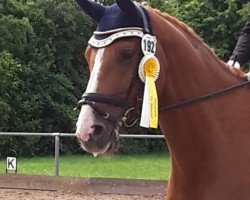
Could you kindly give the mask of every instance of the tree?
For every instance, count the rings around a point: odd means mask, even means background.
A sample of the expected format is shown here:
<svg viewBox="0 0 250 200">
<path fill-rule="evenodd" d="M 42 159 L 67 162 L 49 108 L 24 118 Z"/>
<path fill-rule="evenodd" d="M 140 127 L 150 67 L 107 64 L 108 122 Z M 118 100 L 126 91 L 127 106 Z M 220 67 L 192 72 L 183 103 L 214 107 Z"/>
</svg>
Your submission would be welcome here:
<svg viewBox="0 0 250 200">
<path fill-rule="evenodd" d="M 222 59 L 227 60 L 230 55 L 233 48 L 237 39 L 236 35 L 238 35 L 243 21 L 241 16 L 238 11 L 243 7 L 245 7 L 244 1 L 232 0 L 221 1 L 215 0 L 194 0 L 190 1 L 180 0 L 167 0 L 162 8 L 165 11 L 186 23 L 198 33 L 210 47 L 214 48 L 218 56 Z"/>
<path fill-rule="evenodd" d="M 85 64 L 81 53 L 87 44 L 88 39 L 92 33 L 93 23 L 82 12 L 74 2 L 69 1 L 29 0 L 18 1 L 18 0 L 0 1 L 0 10 L 2 14 L 0 16 L 0 50 L 1 56 L 0 58 L 1 68 L 3 63 L 8 63 L 8 67 L 1 70 L 2 75 L 5 87 L 1 84 L 0 97 L 0 115 L 4 116 L 1 120 L 1 131 L 7 131 L 48 132 L 73 132 L 77 115 L 73 110 L 84 89 L 87 79 L 87 70 L 83 69 Z M 35 140 L 27 139 L 23 140 L 15 139 L 16 146 L 22 145 L 29 146 L 23 141 L 27 141 L 30 144 L 34 144 Z M 1 144 L 1 145 L 14 143 L 7 137 Z M 18 80 L 18 89 L 14 88 L 12 77 Z M 75 141 L 69 140 L 68 145 L 78 145 Z M 30 155 L 36 151 L 35 147 L 28 151 Z M 47 139 L 47 146 L 54 143 L 49 139 Z M 11 73 L 10 77 L 5 75 Z"/>
<path fill-rule="evenodd" d="M 17 61 L 15 61 L 13 57 L 10 53 L 9 53 L 4 52 L 0 53 L 0 86 L 1 84 L 0 91 L 0 111 L 1 115 L 0 122 L 0 131 L 4 131 L 8 130 L 9 126 L 10 126 L 9 121 L 12 114 L 10 113 L 15 113 L 14 107 L 13 105 L 17 103 L 20 103 L 15 97 L 19 90 L 20 89 L 21 81 L 18 76 L 19 71 L 20 72 L 21 68 L 20 63 L 19 65 Z"/>
</svg>

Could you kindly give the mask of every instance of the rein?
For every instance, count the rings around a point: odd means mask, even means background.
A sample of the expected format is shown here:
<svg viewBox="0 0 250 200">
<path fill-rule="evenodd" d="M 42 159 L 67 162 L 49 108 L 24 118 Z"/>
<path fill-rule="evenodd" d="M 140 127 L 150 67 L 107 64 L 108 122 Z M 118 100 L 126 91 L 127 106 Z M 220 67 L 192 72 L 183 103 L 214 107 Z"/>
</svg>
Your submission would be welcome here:
<svg viewBox="0 0 250 200">
<path fill-rule="evenodd" d="M 235 90 L 245 86 L 245 87 L 249 86 L 250 82 L 250 81 L 246 81 L 241 83 L 224 89 L 214 92 L 201 96 L 184 101 L 178 103 L 163 107 L 160 108 L 160 111 L 165 111 L 175 109 L 186 106 L 192 104 L 196 103 L 210 99 L 220 96 L 224 95 L 224 94 Z"/>
</svg>

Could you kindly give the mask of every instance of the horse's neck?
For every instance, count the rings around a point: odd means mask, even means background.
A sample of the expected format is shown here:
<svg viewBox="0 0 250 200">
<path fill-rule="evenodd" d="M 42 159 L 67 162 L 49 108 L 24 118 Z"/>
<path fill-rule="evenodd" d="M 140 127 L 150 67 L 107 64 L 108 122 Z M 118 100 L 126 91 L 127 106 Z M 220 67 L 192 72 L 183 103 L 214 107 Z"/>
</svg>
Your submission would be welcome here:
<svg viewBox="0 0 250 200">
<path fill-rule="evenodd" d="M 226 65 L 218 59 L 208 46 L 207 46 L 192 33 L 182 29 L 180 25 L 176 25 L 172 22 L 169 22 L 162 18 L 158 19 L 163 21 L 158 22 L 153 19 L 157 25 L 154 28 L 159 44 L 160 44 L 158 56 L 162 65 L 159 79 L 157 83 L 159 95 L 159 102 L 160 106 L 167 106 L 198 97 L 227 88 L 244 81 L 244 80 L 235 75 L 227 69 Z M 224 106 L 232 107 L 235 98 L 231 97 L 231 100 L 223 101 Z M 205 103 L 200 109 L 205 109 L 208 107 L 213 108 Z M 192 114 L 193 110 L 192 109 L 187 113 Z M 221 100 L 217 98 L 216 100 L 211 100 L 211 102 L 218 100 Z M 162 115 L 166 114 L 164 111 Z M 215 109 L 217 111 L 217 105 Z M 191 118 L 188 115 L 187 118 Z"/>
<path fill-rule="evenodd" d="M 160 35 L 158 36 L 165 59 L 161 72 L 165 83 L 164 88 L 159 90 L 164 95 L 167 93 L 169 97 L 165 102 L 160 102 L 163 104 L 170 104 L 199 96 L 231 86 L 242 81 L 240 78 L 235 76 L 226 68 L 225 64 L 218 59 L 209 47 L 208 47 L 201 41 L 191 34 L 188 34 L 179 27 L 175 28 L 173 24 L 166 22 L 164 26 L 160 27 L 161 33 L 164 32 L 164 36 Z"/>
<path fill-rule="evenodd" d="M 250 165 L 249 153 L 250 151 L 250 131 L 249 115 L 250 109 L 249 105 L 250 93 L 248 88 L 243 88 L 203 101 L 173 109 L 160 112 L 160 126 L 166 137 L 170 151 L 172 163 L 172 172 L 168 189 L 168 199 L 204 199 L 202 195 L 210 195 L 211 198 L 205 199 L 231 199 L 229 198 L 218 198 L 218 194 L 225 194 L 233 190 L 232 186 L 239 185 L 244 181 L 249 181 L 246 176 L 240 174 L 244 171 L 250 174 L 250 169 L 243 168 Z M 157 56 L 160 60 L 161 64 L 161 70 L 157 85 L 160 106 L 166 106 L 177 103 L 217 91 L 244 81 L 244 80 L 232 74 L 201 41 L 195 40 L 192 36 L 173 24 L 153 14 L 153 24 L 157 24 L 154 28 L 159 43 Z M 227 191 L 223 192 L 221 188 L 226 183 Z M 225 172 L 225 164 L 227 169 L 229 173 Z M 236 176 L 230 176 L 231 172 Z M 207 187 L 209 183 L 211 187 Z"/>
<path fill-rule="evenodd" d="M 243 133 L 247 133 L 249 125 L 242 125 L 247 118 L 249 110 L 244 109 L 243 105 L 248 102 L 246 92 L 241 89 L 231 93 L 205 101 L 168 111 L 162 111 L 160 115 L 160 124 L 163 131 L 166 135 L 172 153 L 176 162 L 186 162 L 180 166 L 187 167 L 194 167 L 198 160 L 206 165 L 209 158 L 212 154 L 217 155 L 213 148 L 220 148 L 221 143 L 225 142 L 225 138 L 233 138 L 240 128 Z M 159 34 L 160 50 L 164 58 L 159 58 L 166 62 L 161 68 L 161 73 L 158 84 L 159 86 L 159 96 L 160 106 L 166 106 L 177 103 L 214 92 L 234 85 L 244 80 L 232 74 L 216 56 L 212 53 L 210 49 L 200 41 L 194 39 L 188 34 L 174 27 L 174 25 L 168 22 L 162 22 L 156 28 L 158 32 L 164 33 L 164 37 Z M 223 148 L 226 147 L 222 151 L 230 151 L 230 145 L 226 144 Z M 235 140 L 236 144 L 239 141 Z"/>
</svg>

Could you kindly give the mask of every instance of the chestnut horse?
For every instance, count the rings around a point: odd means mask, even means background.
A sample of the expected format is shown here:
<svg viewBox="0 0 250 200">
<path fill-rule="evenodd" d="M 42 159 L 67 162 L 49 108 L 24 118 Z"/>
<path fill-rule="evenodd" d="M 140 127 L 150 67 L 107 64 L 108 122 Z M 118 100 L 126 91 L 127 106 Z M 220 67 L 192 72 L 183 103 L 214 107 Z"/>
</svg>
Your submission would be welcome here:
<svg viewBox="0 0 250 200">
<path fill-rule="evenodd" d="M 158 58 L 161 68 L 156 84 L 159 103 L 159 125 L 165 136 L 169 149 L 172 169 L 167 191 L 167 200 L 250 200 L 250 123 L 248 118 L 250 110 L 250 93 L 248 84 L 244 78 L 232 72 L 226 64 L 218 59 L 212 50 L 189 28 L 183 23 L 165 13 L 148 7 L 144 7 L 129 0 L 117 0 L 115 6 L 111 6 L 113 10 L 121 9 L 123 13 L 130 12 L 128 16 L 134 14 L 129 11 L 133 6 L 135 10 L 141 7 L 146 15 L 141 16 L 141 11 L 131 17 L 143 18 L 142 26 L 146 25 L 145 18 L 150 21 L 148 26 L 157 40 L 156 52 L 155 56 Z M 141 110 L 141 97 L 144 86 L 137 73 L 139 63 L 143 56 L 141 45 L 141 37 L 133 35 L 115 38 L 108 37 L 110 41 L 103 41 L 106 37 L 94 38 L 86 50 L 85 56 L 91 72 L 89 82 L 80 104 L 81 110 L 77 124 L 77 137 L 86 151 L 96 154 L 101 154 L 112 150 L 117 147 L 119 131 L 134 117 L 138 117 L 136 112 Z M 85 0 L 77 0 L 82 9 L 98 23 L 99 29 L 103 13 L 108 13 L 109 7 L 104 7 L 93 2 Z M 108 36 L 116 33 L 105 31 Z M 117 12 L 114 13 L 110 19 L 112 21 Z M 95 14 L 90 13 L 95 9 Z"/>
</svg>

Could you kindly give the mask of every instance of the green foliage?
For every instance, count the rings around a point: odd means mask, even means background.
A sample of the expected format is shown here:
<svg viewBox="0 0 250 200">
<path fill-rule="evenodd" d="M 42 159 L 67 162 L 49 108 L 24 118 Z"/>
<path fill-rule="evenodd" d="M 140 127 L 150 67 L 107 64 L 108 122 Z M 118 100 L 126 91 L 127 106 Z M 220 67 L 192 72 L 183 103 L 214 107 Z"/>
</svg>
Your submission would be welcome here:
<svg viewBox="0 0 250 200">
<path fill-rule="evenodd" d="M 21 70 L 21 65 L 15 60 L 11 54 L 4 51 L 0 53 L 0 86 L 1 84 L 0 91 L 0 115 L 1 113 L 0 122 L 0 131 L 8 130 L 9 128 L 9 123 L 12 113 L 14 113 L 15 112 L 14 107 L 15 102 L 13 102 L 13 98 L 14 100 L 16 95 L 19 92 L 21 81 L 18 76 L 18 74 Z"/>
<path fill-rule="evenodd" d="M 73 132 L 75 127 L 75 120 L 78 114 L 73 109 L 82 92 L 87 81 L 87 73 L 83 67 L 84 63 L 82 53 L 92 32 L 93 26 L 92 22 L 82 12 L 74 2 L 68 1 L 30 0 L 9 0 L 0 2 L 0 79 L 1 83 L 0 96 L 0 131 L 47 132 Z M 37 144 L 44 139 L 38 138 L 15 138 L 15 140 L 6 137 L 0 139 L 0 152 L 3 152 L 9 148 L 13 147 L 18 148 L 21 154 L 32 155 L 37 151 L 46 152 L 46 147 L 53 143 L 51 138 L 45 141 L 45 147 Z M 78 147 L 77 141 L 67 140 L 65 146 L 74 146 Z M 68 152 L 67 147 L 63 151 Z"/>
<path fill-rule="evenodd" d="M 168 12 L 182 21 L 186 23 L 198 33 L 210 47 L 214 48 L 217 55 L 221 58 L 226 60 L 230 55 L 238 38 L 239 32 L 243 26 L 243 22 L 245 19 L 241 17 L 238 11 L 245 6 L 242 1 L 232 0 L 228 0 L 224 1 L 220 0 L 194 0 L 190 1 L 178 0 L 169 0 L 165 2 L 164 10 Z"/>
<path fill-rule="evenodd" d="M 250 17 L 250 2 L 249 2 L 245 4 L 244 4 L 243 8 L 237 12 L 242 16 L 243 20 L 244 19 L 248 17 Z"/>
<path fill-rule="evenodd" d="M 0 131 L 52 132 L 74 132 L 77 115 L 73 110 L 88 81 L 88 74 L 82 54 L 95 27 L 91 20 L 84 14 L 74 1 L 68 0 L 51 1 L 47 0 L 0 0 L 0 7 L 0 117 Z M 147 0 L 148 4 L 172 15 L 185 22 L 199 34 L 208 45 L 212 47 L 221 59 L 227 60 L 233 49 L 243 25 L 250 12 L 250 4 L 248 0 L 161 0 L 157 1 Z M 18 148 L 22 155 L 33 155 L 39 152 L 42 155 L 53 153 L 53 139 L 36 137 L 32 138 L 15 138 L 5 137 L 0 139 L 0 154 L 10 148 Z M 163 140 L 122 140 L 121 147 L 121 152 L 125 153 L 138 152 L 149 152 L 166 148 Z M 70 154 L 79 152 L 79 146 L 75 139 L 62 138 L 62 153 Z M 160 134 L 160 130 L 150 130 L 134 127 L 126 132 L 136 134 Z M 103 5 L 110 5 L 115 0 L 99 0 Z"/>
<path fill-rule="evenodd" d="M 11 52 L 16 56 L 22 56 L 25 52 L 25 51 L 28 47 L 28 41 L 30 36 L 31 36 L 33 31 L 28 19 L 24 17 L 20 19 L 17 18 L 11 15 L 7 15 L 9 16 L 5 16 L 0 19 L 0 36 L 1 34 L 0 43 L 0 52 L 5 51 Z"/>
<path fill-rule="evenodd" d="M 160 139 L 121 139 L 120 142 L 120 153 L 127 154 L 140 154 L 156 152 L 161 152 L 166 150 L 167 148 L 165 141 L 166 140 Z M 139 124 L 126 130 L 126 134 L 145 134 L 152 135 L 150 134 L 158 135 L 162 135 L 161 130 L 157 129 L 148 129 L 140 127 L 139 128 Z"/>
</svg>

